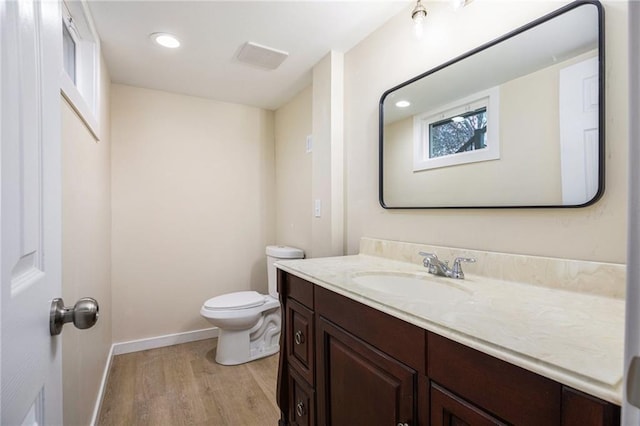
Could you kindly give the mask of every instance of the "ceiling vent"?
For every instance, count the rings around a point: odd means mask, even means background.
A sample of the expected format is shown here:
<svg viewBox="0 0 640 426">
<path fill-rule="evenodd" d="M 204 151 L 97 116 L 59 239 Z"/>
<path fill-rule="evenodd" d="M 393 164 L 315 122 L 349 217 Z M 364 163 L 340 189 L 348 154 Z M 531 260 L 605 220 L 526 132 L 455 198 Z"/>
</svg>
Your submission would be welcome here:
<svg viewBox="0 0 640 426">
<path fill-rule="evenodd" d="M 264 46 L 251 42 L 247 42 L 241 48 L 237 56 L 238 60 L 245 63 L 266 69 L 272 70 L 278 68 L 283 61 L 290 55 L 286 52 Z"/>
</svg>

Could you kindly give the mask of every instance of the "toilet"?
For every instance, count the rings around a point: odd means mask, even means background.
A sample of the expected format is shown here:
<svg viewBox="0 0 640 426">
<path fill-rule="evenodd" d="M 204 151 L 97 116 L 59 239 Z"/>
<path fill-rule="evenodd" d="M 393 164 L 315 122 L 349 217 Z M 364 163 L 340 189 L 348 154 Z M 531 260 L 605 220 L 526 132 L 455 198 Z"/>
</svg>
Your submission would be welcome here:
<svg viewBox="0 0 640 426">
<path fill-rule="evenodd" d="M 281 313 L 277 290 L 277 270 L 273 263 L 279 260 L 304 258 L 304 252 L 298 248 L 283 246 L 266 246 L 269 295 L 264 295 L 254 291 L 243 291 L 225 294 L 206 300 L 199 313 L 215 326 L 219 328 L 219 334 L 215 361 L 220 364 L 227 365 L 237 365 L 271 355 L 279 351 L 279 340 L 281 328 Z"/>
</svg>

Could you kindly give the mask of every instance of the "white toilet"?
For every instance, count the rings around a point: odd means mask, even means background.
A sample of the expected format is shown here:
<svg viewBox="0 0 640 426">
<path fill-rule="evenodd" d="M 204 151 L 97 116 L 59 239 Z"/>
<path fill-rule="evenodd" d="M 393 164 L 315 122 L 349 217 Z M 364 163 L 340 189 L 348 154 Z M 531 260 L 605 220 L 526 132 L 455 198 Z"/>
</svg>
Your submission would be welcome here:
<svg viewBox="0 0 640 426">
<path fill-rule="evenodd" d="M 243 291 L 226 294 L 209 299 L 203 304 L 200 314 L 219 329 L 219 334 L 215 362 L 225 365 L 235 365 L 244 363 L 276 353 L 279 349 L 279 340 L 281 328 L 281 313 L 277 290 L 277 271 L 274 264 L 277 260 L 286 259 L 300 259 L 304 257 L 304 252 L 296 248 L 284 246 L 266 246 L 269 295 L 263 295 L 255 291 Z"/>
</svg>

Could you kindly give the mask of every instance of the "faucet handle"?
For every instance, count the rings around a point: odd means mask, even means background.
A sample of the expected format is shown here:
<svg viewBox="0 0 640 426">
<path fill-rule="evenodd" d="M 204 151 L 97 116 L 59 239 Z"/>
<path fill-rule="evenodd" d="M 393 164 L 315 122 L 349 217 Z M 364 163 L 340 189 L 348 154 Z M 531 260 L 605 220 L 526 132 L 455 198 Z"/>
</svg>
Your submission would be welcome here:
<svg viewBox="0 0 640 426">
<path fill-rule="evenodd" d="M 462 269 L 461 264 L 462 262 L 471 263 L 475 263 L 477 259 L 473 258 L 470 258 L 459 257 L 455 258 L 452 270 L 452 274 L 453 278 L 462 279 L 464 279 L 464 273 Z"/>
<path fill-rule="evenodd" d="M 420 255 L 424 257 L 423 261 L 423 265 L 428 268 L 428 267 L 432 266 L 432 261 L 438 261 L 438 257 L 435 253 L 419 252 L 419 256 Z"/>
<path fill-rule="evenodd" d="M 438 260 L 438 258 L 436 254 L 434 253 L 423 252 L 419 252 L 419 255 L 423 256 L 426 258 L 430 258 L 436 260 Z"/>
</svg>

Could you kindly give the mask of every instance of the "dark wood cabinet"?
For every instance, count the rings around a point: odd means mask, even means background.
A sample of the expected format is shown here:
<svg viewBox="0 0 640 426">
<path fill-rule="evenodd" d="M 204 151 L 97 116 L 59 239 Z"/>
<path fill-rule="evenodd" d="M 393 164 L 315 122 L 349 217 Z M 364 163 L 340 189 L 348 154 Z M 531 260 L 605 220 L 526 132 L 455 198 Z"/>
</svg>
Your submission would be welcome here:
<svg viewBox="0 0 640 426">
<path fill-rule="evenodd" d="M 317 378 L 318 416 L 318 423 L 322 425 L 379 425 L 415 424 L 417 372 L 323 318 L 319 318 L 317 325 L 317 344 L 318 374 Z"/>
<path fill-rule="evenodd" d="M 575 390 L 549 379 L 423 329 L 287 273 L 279 271 L 278 283 L 283 312 L 283 322 L 277 396 L 282 416 L 279 426 L 298 425 L 343 426 L 359 425 L 376 426 L 474 426 L 497 425 L 618 426 L 620 421 L 620 407 Z"/>
</svg>

